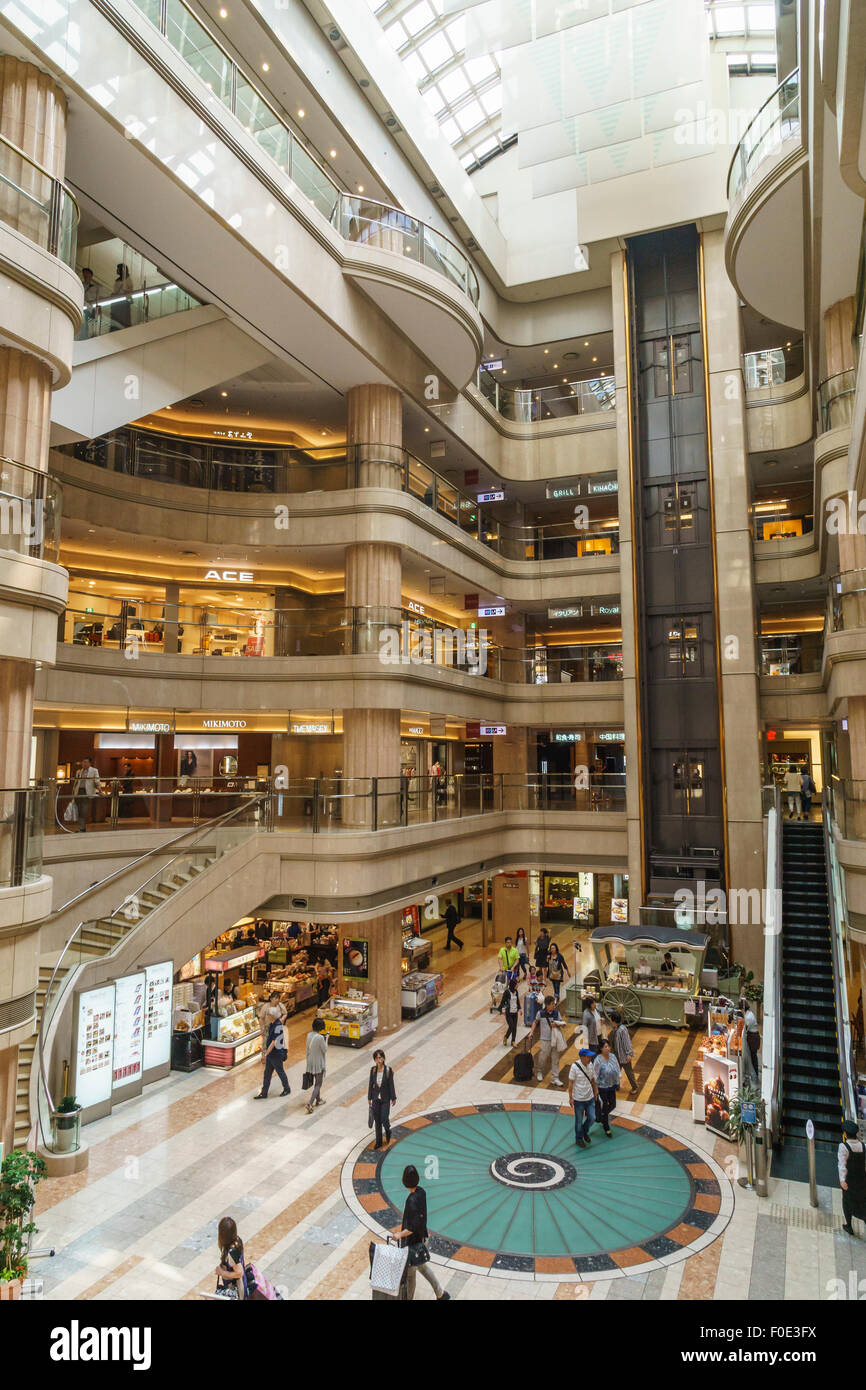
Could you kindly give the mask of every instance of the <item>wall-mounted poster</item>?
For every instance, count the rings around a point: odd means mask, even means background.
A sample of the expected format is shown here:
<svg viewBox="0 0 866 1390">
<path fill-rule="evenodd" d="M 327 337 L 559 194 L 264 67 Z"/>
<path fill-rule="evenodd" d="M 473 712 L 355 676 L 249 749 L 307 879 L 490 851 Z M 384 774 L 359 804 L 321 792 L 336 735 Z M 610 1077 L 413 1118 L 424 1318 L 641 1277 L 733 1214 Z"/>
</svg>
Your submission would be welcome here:
<svg viewBox="0 0 866 1390">
<path fill-rule="evenodd" d="M 111 1099 L 112 1068 L 115 986 L 112 983 L 78 994 L 75 1081 L 74 1092 L 83 1110 Z"/>
<path fill-rule="evenodd" d="M 342 975 L 345 980 L 367 980 L 369 976 L 369 943 L 367 939 L 355 938 L 342 940 Z"/>
<path fill-rule="evenodd" d="M 615 898 L 611 900 L 611 921 L 618 923 L 628 923 L 628 899 Z"/>
<path fill-rule="evenodd" d="M 143 1063 L 145 1072 L 168 1063 L 170 1059 L 172 1006 L 172 985 L 173 963 L 171 961 L 145 967 L 144 1045 Z"/>
<path fill-rule="evenodd" d="M 142 1071 L 144 1036 L 144 1015 L 145 973 L 141 972 L 115 980 L 115 992 L 112 1087 L 115 1091 L 140 1079 Z"/>
</svg>

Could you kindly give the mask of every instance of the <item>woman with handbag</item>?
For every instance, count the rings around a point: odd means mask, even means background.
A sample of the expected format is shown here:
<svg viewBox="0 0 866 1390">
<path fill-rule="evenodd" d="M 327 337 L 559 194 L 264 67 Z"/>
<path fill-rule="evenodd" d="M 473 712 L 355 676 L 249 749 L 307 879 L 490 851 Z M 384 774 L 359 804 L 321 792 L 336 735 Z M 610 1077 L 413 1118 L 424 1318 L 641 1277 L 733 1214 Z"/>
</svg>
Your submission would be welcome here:
<svg viewBox="0 0 866 1390">
<path fill-rule="evenodd" d="M 431 1286 L 438 1302 L 450 1300 L 450 1294 L 443 1290 L 430 1265 L 430 1257 L 426 1242 L 428 1237 L 426 1192 L 420 1185 L 420 1178 L 416 1167 L 410 1165 L 405 1168 L 402 1177 L 402 1183 L 409 1193 L 404 1208 L 402 1220 L 402 1229 L 391 1234 L 408 1242 L 408 1253 L 406 1275 L 408 1299 L 414 1299 L 416 1288 L 416 1276 L 419 1271 Z"/>
<path fill-rule="evenodd" d="M 243 1243 L 239 1235 L 235 1221 L 230 1217 L 225 1217 L 220 1220 L 218 1230 L 218 1243 L 220 1254 L 220 1262 L 217 1268 L 217 1282 L 216 1293 L 222 1297 L 237 1300 L 244 1300 L 247 1296 Z"/>
<path fill-rule="evenodd" d="M 555 942 L 551 942 L 547 966 L 548 977 L 553 989 L 555 998 L 558 1004 L 560 996 L 560 989 L 564 978 L 571 975 L 564 958 Z"/>
<path fill-rule="evenodd" d="M 390 1121 L 390 1106 L 396 1102 L 396 1096 L 392 1068 L 386 1065 L 385 1054 L 380 1048 L 373 1053 L 374 1064 L 370 1073 L 368 1088 L 369 1118 L 371 1127 L 375 1124 L 375 1149 L 382 1147 L 383 1129 L 386 1145 L 390 1143 L 391 1136 Z"/>
</svg>

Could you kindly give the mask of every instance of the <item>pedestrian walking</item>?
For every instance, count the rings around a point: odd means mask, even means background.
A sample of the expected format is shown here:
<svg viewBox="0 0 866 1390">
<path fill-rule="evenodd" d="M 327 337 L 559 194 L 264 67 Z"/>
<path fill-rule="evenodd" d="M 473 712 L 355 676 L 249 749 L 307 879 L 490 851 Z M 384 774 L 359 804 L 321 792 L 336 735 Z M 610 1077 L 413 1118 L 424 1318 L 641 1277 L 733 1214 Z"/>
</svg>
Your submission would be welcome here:
<svg viewBox="0 0 866 1390">
<path fill-rule="evenodd" d="M 616 1105 L 616 1095 L 621 1079 L 621 1066 L 611 1051 L 609 1039 L 603 1039 L 593 1065 L 593 1070 L 598 1090 L 598 1117 L 607 1138 L 613 1138 L 609 1118 Z"/>
<path fill-rule="evenodd" d="M 582 1022 L 586 1035 L 586 1044 L 594 1054 L 598 1053 L 601 1035 L 601 1019 L 597 1009 L 597 1004 L 594 996 L 585 996 L 584 1001 L 584 1008 L 582 1018 Z"/>
<path fill-rule="evenodd" d="M 632 1095 L 639 1090 L 632 1064 L 634 1057 L 633 1043 L 627 1026 L 622 1018 L 617 1015 L 614 1020 L 616 1024 L 615 1030 L 611 1038 L 612 1047 L 618 1061 L 629 1081 Z"/>
<path fill-rule="evenodd" d="M 838 1148 L 838 1169 L 842 1198 L 844 1222 L 842 1229 L 849 1235 L 855 1235 L 852 1223 L 854 1216 L 866 1223 L 866 1155 L 856 1122 L 847 1119 L 842 1125 L 843 1139 Z"/>
<path fill-rule="evenodd" d="M 810 817 L 812 801 L 813 796 L 817 793 L 817 787 L 807 767 L 801 774 L 801 787 L 800 787 L 802 811 L 802 818 L 808 821 Z"/>
<path fill-rule="evenodd" d="M 430 1284 L 438 1301 L 450 1300 L 450 1294 L 443 1290 L 430 1264 L 430 1257 L 426 1242 L 428 1238 L 426 1192 L 420 1185 L 420 1179 L 416 1166 L 410 1165 L 403 1170 L 402 1185 L 409 1191 L 403 1212 L 401 1229 L 393 1234 L 398 1238 L 407 1240 L 408 1254 L 406 1275 L 408 1300 L 415 1299 L 416 1281 L 418 1272 Z"/>
<path fill-rule="evenodd" d="M 578 1060 L 570 1066 L 568 1080 L 568 1097 L 574 1113 L 575 1125 L 575 1142 L 578 1147 L 585 1148 L 591 1141 L 589 1132 L 596 1119 L 596 1101 L 598 1089 L 592 1069 L 592 1054 L 586 1047 L 580 1050 Z"/>
<path fill-rule="evenodd" d="M 446 908 L 444 916 L 444 920 L 447 930 L 447 937 L 444 949 L 450 951 L 452 944 L 456 944 L 461 951 L 464 947 L 464 942 L 456 936 L 455 932 L 459 919 L 457 910 L 453 902 L 449 902 Z"/>
<path fill-rule="evenodd" d="M 529 949 L 525 931 L 522 927 L 517 930 L 515 943 L 518 954 L 518 960 L 517 964 L 524 978 L 527 978 L 529 971 Z"/>
<path fill-rule="evenodd" d="M 761 1037 L 755 1012 L 746 998 L 742 997 L 739 1001 L 739 1008 L 743 1014 L 744 1022 L 743 1033 L 746 1046 L 746 1053 L 752 1074 L 751 1080 L 754 1085 L 759 1085 L 761 1076 L 759 1056 Z"/>
<path fill-rule="evenodd" d="M 563 956 L 555 942 L 550 945 L 547 967 L 548 978 L 553 989 L 555 1000 L 559 1002 L 561 988 L 564 978 L 570 977 L 570 971 Z"/>
<path fill-rule="evenodd" d="M 239 1235 L 236 1223 L 232 1217 L 225 1217 L 220 1220 L 217 1234 L 220 1259 L 216 1272 L 217 1276 L 217 1291 L 230 1298 L 241 1300 L 247 1298 L 247 1290 L 243 1243 Z"/>
<path fill-rule="evenodd" d="M 288 1049 L 283 1020 L 278 1013 L 270 1020 L 263 1057 L 264 1063 L 264 1074 L 261 1089 L 254 1098 L 261 1099 L 267 1098 L 272 1077 L 275 1072 L 283 1086 L 281 1096 L 290 1095 L 290 1086 L 284 1068 Z"/>
<path fill-rule="evenodd" d="M 373 1066 L 370 1073 L 368 1088 L 368 1099 L 371 1125 L 375 1125 L 375 1149 L 382 1147 L 383 1131 L 386 1145 L 390 1143 L 391 1136 L 390 1119 L 390 1107 L 397 1102 L 393 1076 L 393 1069 L 387 1065 L 384 1051 L 377 1049 L 373 1055 Z"/>
<path fill-rule="evenodd" d="M 509 978 L 499 1005 L 498 1013 L 505 1014 L 506 1024 L 506 1033 L 502 1045 L 508 1047 L 516 1045 L 516 1034 L 519 1016 L 520 1003 L 518 991 L 517 980 Z"/>
<path fill-rule="evenodd" d="M 542 926 L 536 939 L 534 951 L 534 960 L 537 968 L 542 972 L 546 971 L 551 942 L 551 939 L 547 928 Z"/>
<path fill-rule="evenodd" d="M 531 1050 L 536 1036 L 540 1038 L 540 1045 L 536 1075 L 538 1081 L 542 1081 L 549 1067 L 553 1087 L 561 1087 L 563 1083 L 560 1078 L 560 1056 L 566 1049 L 563 1020 L 554 996 L 550 994 L 545 997 L 543 1008 L 536 1018 L 529 1036 L 527 1045 Z"/>
<path fill-rule="evenodd" d="M 792 764 L 788 768 L 784 778 L 785 793 L 788 801 L 789 819 L 802 818 L 801 774 L 798 768 Z"/>
<path fill-rule="evenodd" d="M 73 796 L 77 811 L 78 831 L 84 833 L 88 818 L 92 819 L 92 813 L 95 797 L 101 793 L 101 783 L 99 773 L 89 757 L 84 756 L 75 777 L 73 788 Z"/>
<path fill-rule="evenodd" d="M 324 1103 L 321 1091 L 326 1069 L 327 1045 L 324 1020 L 314 1017 L 310 1031 L 306 1034 L 306 1071 L 312 1076 L 312 1086 L 306 1107 L 307 1114 L 311 1114 L 314 1108 Z"/>
<path fill-rule="evenodd" d="M 498 951 L 498 958 L 500 970 L 508 974 L 515 970 L 518 959 L 518 953 L 510 936 L 506 936 L 503 947 Z"/>
</svg>

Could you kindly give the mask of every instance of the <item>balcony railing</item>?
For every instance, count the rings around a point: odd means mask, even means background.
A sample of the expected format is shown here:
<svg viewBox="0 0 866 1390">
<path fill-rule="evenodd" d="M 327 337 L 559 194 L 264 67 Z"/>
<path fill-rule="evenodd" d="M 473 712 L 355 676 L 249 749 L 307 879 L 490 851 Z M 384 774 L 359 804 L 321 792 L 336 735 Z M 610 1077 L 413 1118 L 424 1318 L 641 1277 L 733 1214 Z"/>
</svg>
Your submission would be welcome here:
<svg viewBox="0 0 866 1390">
<path fill-rule="evenodd" d="M 866 569 L 846 571 L 831 577 L 829 583 L 830 620 L 833 632 L 866 627 Z"/>
<path fill-rule="evenodd" d="M 69 266 L 74 266 L 78 233 L 79 209 L 75 197 L 62 181 L 53 177 L 41 166 L 4 137 L 0 135 L 0 220 Z"/>
<path fill-rule="evenodd" d="M 821 671 L 823 656 L 823 633 L 809 633 L 763 638 L 760 645 L 761 676 L 784 677 Z"/>
<path fill-rule="evenodd" d="M 109 611 L 103 599 L 93 598 L 93 607 L 76 594 L 59 623 L 58 640 L 65 645 L 84 646 L 122 653 L 127 660 L 148 656 L 279 658 L 376 655 L 384 666 L 432 666 L 457 670 L 467 675 L 523 684 L 580 683 L 622 679 L 622 642 L 547 643 L 542 640 L 523 647 L 501 647 L 482 626 L 474 629 L 449 626 L 438 620 L 419 617 L 399 608 L 365 606 L 330 608 L 279 608 L 252 613 L 242 610 L 214 609 L 207 622 L 190 620 L 185 614 L 187 607 L 200 614 L 201 606 L 178 603 L 176 614 L 160 600 L 115 600 Z"/>
<path fill-rule="evenodd" d="M 583 380 L 566 381 L 535 388 L 514 388 L 504 386 L 483 366 L 478 369 L 477 384 L 480 392 L 505 419 L 522 423 L 535 423 L 546 419 L 599 413 L 612 410 L 615 405 L 616 384 L 612 374 Z"/>
<path fill-rule="evenodd" d="M 54 562 L 59 562 L 62 501 L 62 487 L 52 475 L 0 456 L 0 551 Z"/>
<path fill-rule="evenodd" d="M 800 106 L 799 69 L 795 69 L 779 85 L 759 109 L 747 128 L 734 153 L 729 170 L 727 191 L 729 204 L 733 201 L 747 180 L 765 159 L 785 141 L 800 135 Z"/>
<path fill-rule="evenodd" d="M 78 273 L 84 281 L 84 271 L 90 270 L 92 277 L 89 282 L 85 280 L 83 321 L 77 337 L 82 340 L 94 337 L 198 307 L 202 304 L 134 248 L 117 239 L 85 249 Z M 100 281 L 100 267 L 105 279 Z M 111 276 L 116 276 L 111 288 Z"/>
<path fill-rule="evenodd" d="M 75 797 L 72 781 L 57 783 L 54 793 L 54 832 L 87 833 L 196 824 L 221 817 L 249 802 L 262 805 L 261 828 L 319 833 L 330 831 L 376 831 L 506 811 L 555 812 L 625 812 L 625 774 L 589 774 L 589 786 L 576 788 L 572 777 L 565 775 L 488 773 L 456 775 L 378 778 L 304 778 L 279 781 L 250 778 L 216 779 L 127 778 L 104 779 L 101 792 L 94 797 Z"/>
<path fill-rule="evenodd" d="M 853 406 L 856 383 L 856 375 L 854 369 L 847 369 L 821 382 L 818 389 L 821 434 L 852 422 Z"/>
<path fill-rule="evenodd" d="M 0 789 L 0 888 L 18 887 L 37 880 L 42 873 L 43 836 L 45 827 L 46 813 L 50 814 L 48 790 L 41 788 Z"/>
<path fill-rule="evenodd" d="M 338 491 L 363 487 L 386 487 L 406 492 L 458 527 L 464 534 L 508 558 L 534 560 L 589 557 L 604 558 L 619 553 L 619 531 L 616 519 L 597 524 L 594 529 L 576 529 L 572 521 L 521 526 L 499 520 L 493 506 L 482 505 L 408 451 L 391 445 L 368 444 L 301 450 L 238 445 L 222 446 L 129 428 L 83 443 L 61 446 L 59 451 L 114 472 L 155 481 L 212 490 L 272 495 Z"/>
<path fill-rule="evenodd" d="M 785 345 L 750 352 L 743 355 L 743 372 L 747 391 L 755 391 L 782 384 L 794 380 L 804 374 L 804 347 L 802 338 Z"/>
<path fill-rule="evenodd" d="M 140 10 L 268 155 L 328 221 L 333 223 L 345 239 L 395 252 L 429 266 L 459 286 L 477 307 L 479 300 L 478 278 L 467 256 L 447 236 L 399 209 L 345 191 L 289 125 L 287 119 L 271 105 L 196 14 L 181 0 L 134 0 Z"/>
<path fill-rule="evenodd" d="M 831 780 L 832 804 L 832 813 L 842 837 L 848 840 L 866 840 L 866 779 L 840 778 L 834 775 Z"/>
</svg>

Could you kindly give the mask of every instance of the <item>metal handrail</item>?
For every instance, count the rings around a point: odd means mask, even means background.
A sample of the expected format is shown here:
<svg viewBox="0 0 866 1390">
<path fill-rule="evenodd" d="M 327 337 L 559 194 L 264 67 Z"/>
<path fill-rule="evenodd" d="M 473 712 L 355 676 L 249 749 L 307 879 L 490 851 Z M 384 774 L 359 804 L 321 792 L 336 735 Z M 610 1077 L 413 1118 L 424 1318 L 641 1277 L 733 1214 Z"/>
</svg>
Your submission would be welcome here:
<svg viewBox="0 0 866 1390">
<path fill-rule="evenodd" d="M 74 193 L 64 180 L 56 177 L 46 167 L 29 155 L 4 135 L 0 134 L 0 144 L 26 163 L 50 183 L 52 191 L 51 201 L 47 206 L 34 197 L 28 190 L 13 185 L 19 194 L 35 204 L 48 216 L 49 222 L 46 248 L 51 255 L 59 256 L 61 226 L 60 211 L 60 192 L 70 200 L 74 213 L 76 226 L 80 224 L 80 208 Z M 70 246 L 68 258 L 64 257 L 64 263 L 74 266 L 75 254 L 75 244 Z"/>
<path fill-rule="evenodd" d="M 49 1008 L 52 992 L 59 968 L 75 940 L 92 919 L 81 920 L 66 942 L 55 964 L 45 992 L 36 1045 L 39 1082 L 51 1113 L 55 1108 L 46 1073 L 44 1049 L 46 1022 L 49 1016 Z M 105 879 L 69 900 L 58 912 L 63 911 L 92 892 L 99 891 L 116 878 L 127 873 L 138 864 L 149 858 L 164 855 L 165 849 L 194 832 L 197 838 L 204 838 L 225 822 L 248 809 L 248 803 L 205 824 L 190 829 L 174 839 L 148 851 L 137 859 L 108 875 Z M 161 865 L 157 872 L 161 875 L 169 871 L 179 855 L 175 854 L 167 864 Z M 44 1142 L 47 1138 L 42 1126 L 41 1111 L 37 1105 L 37 1120 Z M 145 880 L 143 887 L 150 881 L 151 876 Z M 51 1010 L 52 1019 L 57 1010 Z M 263 801 L 268 798 L 262 797 L 256 799 Z M 52 913 L 52 918 L 58 914 Z"/>
<path fill-rule="evenodd" d="M 728 201 L 732 200 L 731 182 L 735 166 L 742 157 L 746 142 L 751 131 L 766 110 L 779 96 L 784 88 L 792 83 L 796 83 L 799 96 L 799 65 L 784 78 L 760 106 L 746 127 L 735 149 L 729 165 L 726 182 L 726 190 Z"/>
<path fill-rule="evenodd" d="M 465 290 L 477 308 L 480 298 L 480 287 L 474 267 L 466 252 L 450 237 L 436 227 L 404 209 L 381 200 L 368 197 L 364 194 L 341 190 L 330 218 L 333 223 L 338 209 L 342 207 L 343 200 L 348 200 L 366 207 L 375 207 L 409 220 L 417 225 L 421 233 L 428 230 L 454 250 L 465 265 L 472 280 L 472 289 Z"/>
<path fill-rule="evenodd" d="M 834 997 L 837 1031 L 839 1067 L 844 1119 L 857 1119 L 857 1102 L 854 1078 L 856 1074 L 846 982 L 844 932 L 845 918 L 843 878 L 835 848 L 832 812 L 832 792 L 826 788 L 822 800 L 822 820 L 828 884 L 828 899 L 834 982 Z"/>
<path fill-rule="evenodd" d="M 616 383 L 612 372 L 585 378 L 577 378 L 534 387 L 520 387 L 501 384 L 482 362 L 478 370 L 477 383 L 480 393 L 499 413 L 504 415 L 503 404 L 509 403 L 513 410 L 517 404 L 542 405 L 547 401 L 579 401 L 586 397 L 590 397 L 599 403 L 599 412 L 578 411 L 577 413 L 601 413 L 614 408 Z M 602 387 L 605 399 L 594 389 L 596 385 Z M 488 392 L 492 386 L 493 392 L 492 397 Z M 533 423 L 530 421 L 516 421 L 520 423 Z M 488 382 L 488 391 L 483 385 Z"/>
<path fill-rule="evenodd" d="M 773 803 L 767 814 L 767 847 L 763 1013 L 763 1043 L 761 1051 L 761 1093 L 767 1125 L 773 1138 L 778 1134 L 781 1118 L 782 1060 L 782 975 L 781 952 L 782 912 L 782 823 L 780 788 L 774 784 L 771 788 Z"/>
</svg>

